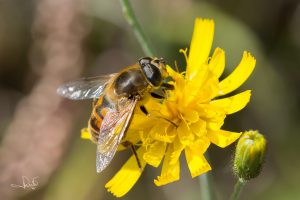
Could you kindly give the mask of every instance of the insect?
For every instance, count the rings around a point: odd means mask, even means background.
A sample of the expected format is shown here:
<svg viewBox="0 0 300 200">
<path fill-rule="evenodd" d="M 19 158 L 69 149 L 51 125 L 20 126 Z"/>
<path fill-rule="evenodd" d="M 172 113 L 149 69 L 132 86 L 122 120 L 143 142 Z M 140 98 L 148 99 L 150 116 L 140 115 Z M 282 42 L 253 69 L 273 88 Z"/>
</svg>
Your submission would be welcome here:
<svg viewBox="0 0 300 200">
<path fill-rule="evenodd" d="M 96 159 L 96 169 L 98 173 L 104 170 L 112 160 L 130 124 L 136 106 L 145 100 L 147 95 L 145 94 L 150 94 L 155 98 L 165 98 L 153 91 L 163 88 L 163 90 L 173 89 L 173 86 L 163 81 L 168 77 L 164 59 L 153 58 L 149 57 L 140 58 L 137 63 L 124 69 L 118 73 L 90 78 L 86 78 L 72 81 L 61 86 L 57 89 L 58 94 L 62 96 L 73 100 L 94 99 L 92 112 L 88 124 L 88 130 L 92 137 L 92 141 L 97 144 Z M 141 167 L 140 162 L 138 158 L 133 144 L 124 144 L 124 146 L 130 146 L 137 160 L 137 164 Z M 146 114 L 148 113 L 147 109 L 142 105 L 140 105 L 140 109 Z"/>
</svg>

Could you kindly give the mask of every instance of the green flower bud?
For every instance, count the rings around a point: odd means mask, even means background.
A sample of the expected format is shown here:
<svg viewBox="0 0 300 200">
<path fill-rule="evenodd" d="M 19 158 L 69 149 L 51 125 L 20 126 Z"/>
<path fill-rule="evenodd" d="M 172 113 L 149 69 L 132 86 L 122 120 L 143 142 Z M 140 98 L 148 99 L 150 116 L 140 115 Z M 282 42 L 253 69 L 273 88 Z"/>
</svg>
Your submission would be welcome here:
<svg viewBox="0 0 300 200">
<path fill-rule="evenodd" d="M 266 141 L 263 135 L 262 135 L 257 131 L 252 131 L 252 130 L 244 133 L 240 138 L 236 147 L 236 149 L 234 161 L 234 171 L 240 179 L 245 180 L 249 180 L 258 176 L 260 172 L 265 158 L 266 146 Z"/>
</svg>

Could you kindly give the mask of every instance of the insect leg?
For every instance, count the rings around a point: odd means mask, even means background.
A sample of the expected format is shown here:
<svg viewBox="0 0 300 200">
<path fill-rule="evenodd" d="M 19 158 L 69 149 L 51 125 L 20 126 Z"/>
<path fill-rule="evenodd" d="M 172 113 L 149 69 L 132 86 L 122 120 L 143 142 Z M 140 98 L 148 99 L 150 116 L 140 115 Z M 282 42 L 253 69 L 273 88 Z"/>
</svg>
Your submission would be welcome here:
<svg viewBox="0 0 300 200">
<path fill-rule="evenodd" d="M 138 167 L 142 170 L 141 164 L 139 159 L 135 148 L 134 145 L 131 145 L 131 149 L 137 161 Z"/>
<path fill-rule="evenodd" d="M 165 97 L 156 93 L 152 92 L 150 94 L 153 98 L 160 99 L 164 99 Z"/>
<path fill-rule="evenodd" d="M 165 90 L 174 90 L 174 85 L 173 85 L 166 83 L 162 83 L 161 87 Z"/>
<path fill-rule="evenodd" d="M 166 83 L 162 83 L 161 87 L 160 88 L 161 93 L 163 93 L 163 96 L 162 94 L 152 93 L 151 92 L 151 96 L 155 98 L 162 99 L 166 98 L 167 94 L 167 92 L 165 91 L 170 90 L 174 90 L 174 85 L 173 85 Z"/>
</svg>

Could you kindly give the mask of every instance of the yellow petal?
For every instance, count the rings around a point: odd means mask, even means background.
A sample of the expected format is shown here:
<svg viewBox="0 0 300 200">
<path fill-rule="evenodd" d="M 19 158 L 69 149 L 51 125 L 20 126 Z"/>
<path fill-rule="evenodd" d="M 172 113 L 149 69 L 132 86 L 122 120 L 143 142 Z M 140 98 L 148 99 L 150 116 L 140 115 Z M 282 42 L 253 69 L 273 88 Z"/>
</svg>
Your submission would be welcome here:
<svg viewBox="0 0 300 200">
<path fill-rule="evenodd" d="M 235 141 L 240 137 L 241 133 L 227 131 L 223 130 L 218 130 L 220 131 L 209 131 L 207 135 L 211 142 L 220 147 L 223 148 L 229 145 Z"/>
<path fill-rule="evenodd" d="M 198 92 L 197 97 L 193 99 L 196 99 L 196 102 L 200 103 L 204 103 L 208 102 L 212 99 L 217 96 L 220 89 L 219 88 L 219 82 L 217 78 L 211 73 L 213 72 L 209 72 L 204 83 L 201 88 Z"/>
<path fill-rule="evenodd" d="M 206 136 L 202 136 L 204 137 L 198 138 L 192 143 L 188 146 L 191 150 L 196 152 L 200 154 L 204 154 L 210 145 L 210 139 Z"/>
<path fill-rule="evenodd" d="M 181 113 L 183 113 L 183 116 L 186 121 L 190 123 L 194 123 L 198 121 L 199 120 L 199 116 L 198 112 L 195 111 L 191 109 L 187 108 L 184 109 L 186 110 L 182 110 Z"/>
<path fill-rule="evenodd" d="M 214 116 L 214 118 L 210 119 L 207 120 L 207 129 L 212 131 L 216 131 L 221 130 L 219 129 L 223 126 L 226 115 L 221 113 L 217 114 L 219 115 Z"/>
<path fill-rule="evenodd" d="M 202 174 L 210 170 L 211 170 L 211 168 L 209 164 L 203 155 L 195 149 L 187 148 L 185 150 L 185 154 L 187 162 L 191 175 L 193 178 Z"/>
<path fill-rule="evenodd" d="M 194 71 L 192 77 L 189 77 L 188 81 L 189 85 L 188 84 L 188 89 L 192 89 L 197 88 L 195 89 L 200 89 L 203 84 L 206 80 L 209 74 L 209 67 L 208 63 L 204 63 L 199 66 L 198 67 L 198 71 Z M 189 91 L 192 92 L 194 91 Z"/>
<path fill-rule="evenodd" d="M 167 64 L 166 68 L 169 75 L 175 82 L 173 83 L 176 85 L 174 85 L 176 89 L 179 89 L 177 90 L 182 91 L 184 84 L 184 78 L 183 74 L 180 73 L 174 70 L 169 66 Z"/>
<path fill-rule="evenodd" d="M 169 75 L 170 76 L 175 80 L 179 78 L 179 76 L 182 76 L 177 72 L 173 69 L 173 68 L 168 65 L 167 64 L 166 69 Z"/>
<path fill-rule="evenodd" d="M 245 107 L 248 103 L 250 99 L 251 93 L 250 89 L 246 91 L 233 96 L 227 98 L 215 100 L 210 102 L 211 105 L 221 108 L 223 108 L 226 114 L 231 114 L 239 111 Z"/>
<path fill-rule="evenodd" d="M 144 147 L 148 148 L 148 146 L 152 144 L 154 140 L 151 137 L 148 132 L 148 130 L 144 130 L 146 131 L 139 131 L 138 134 L 142 143 Z"/>
<path fill-rule="evenodd" d="M 163 104 L 164 106 L 163 105 L 161 109 L 160 110 L 161 115 L 162 115 L 166 118 L 171 118 L 175 115 L 176 116 L 177 114 L 176 103 L 172 101 L 169 98 L 167 102 L 166 100 Z"/>
<path fill-rule="evenodd" d="M 126 135 L 124 139 L 121 141 L 126 141 L 132 143 L 130 144 L 135 144 L 139 142 L 141 140 L 139 135 L 137 131 L 132 131 L 130 128 L 126 133 Z"/>
<path fill-rule="evenodd" d="M 177 133 L 181 143 L 187 145 L 189 144 L 193 141 L 194 137 L 194 136 L 189 128 L 186 123 L 182 122 L 181 122 L 177 129 Z"/>
<path fill-rule="evenodd" d="M 227 94 L 236 89 L 246 81 L 251 74 L 255 66 L 256 61 L 254 57 L 248 52 L 245 51 L 243 55 L 243 57 L 240 63 L 239 64 L 231 74 L 223 80 L 221 81 L 219 85 L 220 87 L 219 95 L 223 95 Z"/>
<path fill-rule="evenodd" d="M 134 131 L 143 129 L 147 129 L 151 127 L 151 123 L 148 122 L 151 120 L 153 119 L 149 119 L 149 116 L 146 116 L 143 112 L 142 114 L 140 113 L 134 113 L 132 120 L 129 127 L 129 130 L 133 130 Z M 137 108 L 136 110 L 138 110 Z"/>
<path fill-rule="evenodd" d="M 166 147 L 167 146 L 165 142 L 164 142 L 157 141 L 150 145 L 149 146 L 149 147 L 146 152 L 147 153 L 144 153 L 143 157 L 147 164 L 151 165 L 155 167 L 158 167 L 165 153 Z"/>
<path fill-rule="evenodd" d="M 142 173 L 143 170 L 146 164 L 146 163 L 142 158 L 145 151 L 145 149 L 141 147 L 137 150 L 137 154 L 140 159 L 142 170 L 138 167 L 136 159 L 134 155 L 130 157 L 130 158 L 123 166 L 119 171 L 105 186 L 109 192 L 110 192 L 117 197 L 121 197 L 125 195 L 133 186 L 137 181 Z"/>
<path fill-rule="evenodd" d="M 198 135 L 196 136 L 201 137 L 205 135 L 206 135 L 207 131 L 206 126 L 206 121 L 199 119 L 197 122 L 190 125 L 190 128 L 193 134 Z"/>
<path fill-rule="evenodd" d="M 157 112 L 159 112 L 162 106 L 162 104 L 155 99 L 153 98 L 149 98 L 149 99 L 144 106 L 146 107 L 146 109 L 151 113 L 149 114 L 155 113 L 153 114 L 157 114 Z"/>
<path fill-rule="evenodd" d="M 192 77 L 194 73 L 201 69 L 200 68 L 203 63 L 207 61 L 211 49 L 214 33 L 214 20 L 196 18 L 194 28 L 188 59 L 187 77 L 190 78 Z"/>
<path fill-rule="evenodd" d="M 196 108 L 199 113 L 200 118 L 208 119 L 212 118 L 216 118 L 214 117 L 221 115 L 219 114 L 224 112 L 224 109 L 223 108 L 219 108 L 210 104 L 197 104 Z"/>
<path fill-rule="evenodd" d="M 184 92 L 184 102 L 188 102 L 185 105 L 196 99 L 199 100 L 199 91 L 201 91 L 203 87 L 203 83 L 204 85 L 206 83 L 208 78 L 209 78 L 210 72 L 209 73 L 208 63 L 207 65 L 206 63 L 201 65 L 201 69 L 199 66 L 198 71 L 194 71 L 192 76 L 190 76 L 190 78 L 186 80 L 186 86 Z"/>
<path fill-rule="evenodd" d="M 157 177 L 158 178 L 154 180 L 155 185 L 157 186 L 161 186 L 175 181 L 179 180 L 180 170 L 180 165 L 179 160 L 178 158 L 177 162 L 170 164 L 171 155 L 173 151 L 173 149 L 172 145 L 169 145 L 168 148 L 167 152 L 165 156 L 161 173 L 161 175 Z"/>
<path fill-rule="evenodd" d="M 178 161 L 182 151 L 184 149 L 185 145 L 182 144 L 178 138 L 177 136 L 175 140 L 174 140 L 173 144 L 169 144 L 172 145 L 173 149 L 173 151 L 170 156 L 169 163 L 171 165 L 175 164 Z"/>
<path fill-rule="evenodd" d="M 209 68 L 212 73 L 218 78 L 221 76 L 224 70 L 225 66 L 225 53 L 220 47 L 216 48 L 211 59 L 209 63 Z"/>
<path fill-rule="evenodd" d="M 127 141 L 133 144 L 134 144 L 138 143 L 141 139 L 139 133 L 140 131 L 145 130 L 150 130 L 151 127 L 152 129 L 151 123 L 156 123 L 156 120 L 154 120 L 151 118 L 150 118 L 143 113 L 135 113 L 131 122 L 128 130 L 125 135 L 125 137 L 121 140 L 123 141 Z M 138 110 L 140 109 L 135 109 Z"/>
<path fill-rule="evenodd" d="M 152 128 L 149 133 L 149 136 L 155 140 L 161 141 L 164 142 L 171 143 L 174 139 L 176 135 L 176 133 L 172 127 L 174 126 L 169 122 L 163 119 L 161 119 L 161 121 L 155 124 L 152 124 L 153 127 Z"/>
<path fill-rule="evenodd" d="M 88 129 L 89 128 L 85 128 L 81 129 L 81 138 L 84 139 L 91 139 L 91 135 Z"/>
</svg>

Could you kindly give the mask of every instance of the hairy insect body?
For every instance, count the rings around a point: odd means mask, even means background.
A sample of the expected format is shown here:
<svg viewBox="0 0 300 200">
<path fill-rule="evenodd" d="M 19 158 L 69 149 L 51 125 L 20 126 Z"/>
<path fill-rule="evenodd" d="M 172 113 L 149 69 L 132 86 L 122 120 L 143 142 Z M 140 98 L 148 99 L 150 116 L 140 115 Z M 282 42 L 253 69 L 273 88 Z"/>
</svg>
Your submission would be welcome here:
<svg viewBox="0 0 300 200">
<path fill-rule="evenodd" d="M 112 107 L 111 102 L 107 100 L 107 99 L 106 95 L 102 96 L 94 103 L 94 104 L 90 119 L 89 120 L 88 125 L 88 129 L 91 135 L 91 138 L 92 142 L 97 143 L 101 125 L 104 118 L 109 108 Z"/>
<path fill-rule="evenodd" d="M 136 64 L 125 68 L 125 69 L 118 73 L 102 76 L 82 79 L 69 82 L 59 87 L 57 91 L 61 96 L 74 100 L 90 99 L 94 99 L 92 112 L 88 124 L 88 128 L 92 141 L 97 144 L 96 159 L 96 166 L 97 172 L 100 172 L 106 168 L 113 158 L 118 148 L 121 144 L 125 147 L 130 145 L 133 152 L 136 157 L 138 166 L 141 167 L 134 145 L 123 140 L 131 121 L 135 109 L 138 105 L 143 113 L 148 114 L 147 110 L 144 105 L 146 98 L 150 96 L 157 98 L 161 96 L 153 94 L 153 90 L 160 88 L 163 86 L 167 89 L 172 89 L 172 87 L 168 86 L 163 82 L 168 76 L 164 60 L 155 58 L 145 57 L 140 59 Z"/>
<path fill-rule="evenodd" d="M 152 87 L 150 87 L 148 82 L 146 81 L 144 76 L 139 66 L 134 66 L 126 68 L 117 75 L 111 83 L 106 86 L 104 93 L 94 104 L 92 113 L 88 124 L 90 134 L 91 134 L 93 143 L 97 143 L 100 130 L 102 122 L 106 114 L 109 109 L 118 109 L 118 105 L 116 100 L 122 98 L 138 98 L 142 99 L 145 93 L 150 91 Z"/>
<path fill-rule="evenodd" d="M 124 71 L 119 74 L 116 78 L 114 82 L 113 87 L 114 93 L 118 96 L 125 97 L 129 98 L 133 96 L 142 96 L 147 89 L 148 87 L 150 90 L 149 84 L 146 80 L 144 75 L 142 73 L 141 69 L 138 67 L 134 67 L 132 68 Z"/>
</svg>

